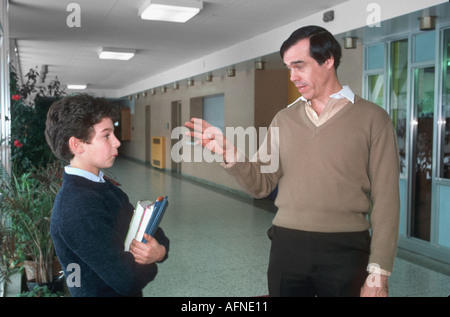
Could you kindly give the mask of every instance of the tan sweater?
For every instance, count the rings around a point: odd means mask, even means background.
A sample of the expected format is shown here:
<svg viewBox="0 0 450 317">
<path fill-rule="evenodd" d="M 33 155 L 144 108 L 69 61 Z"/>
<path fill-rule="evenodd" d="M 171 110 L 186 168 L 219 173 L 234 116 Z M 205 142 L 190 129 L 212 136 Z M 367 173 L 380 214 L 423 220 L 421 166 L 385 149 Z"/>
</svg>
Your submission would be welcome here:
<svg viewBox="0 0 450 317">
<path fill-rule="evenodd" d="M 260 173 L 263 163 L 253 160 L 228 164 L 223 166 L 237 181 L 247 193 L 257 198 L 267 197 L 278 184 L 278 194 L 275 203 L 279 209 L 272 224 L 282 227 L 299 230 L 319 232 L 350 232 L 363 231 L 371 228 L 372 234 L 371 253 L 369 263 L 377 263 L 383 270 L 392 271 L 397 247 L 400 203 L 399 194 L 399 163 L 397 143 L 392 123 L 386 111 L 376 105 L 356 96 L 354 105 L 349 101 L 346 106 L 321 126 L 316 127 L 307 116 L 303 100 L 288 108 L 281 110 L 272 121 L 271 127 L 279 127 L 279 138 L 273 138 L 270 129 L 261 148 L 270 148 L 271 138 L 279 152 L 279 169 L 272 173 Z M 267 162 L 268 158 L 261 150 L 257 154 L 261 162 Z M 367 218 L 370 210 L 370 220 Z"/>
</svg>

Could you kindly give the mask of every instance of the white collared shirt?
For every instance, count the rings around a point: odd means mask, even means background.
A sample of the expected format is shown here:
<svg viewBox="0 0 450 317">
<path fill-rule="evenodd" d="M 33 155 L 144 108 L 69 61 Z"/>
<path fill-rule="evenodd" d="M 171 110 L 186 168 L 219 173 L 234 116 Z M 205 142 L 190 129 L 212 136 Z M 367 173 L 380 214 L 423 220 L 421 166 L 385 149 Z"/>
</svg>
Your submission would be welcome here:
<svg viewBox="0 0 450 317">
<path fill-rule="evenodd" d="M 77 168 L 69 166 L 65 166 L 65 172 L 68 174 L 83 177 L 94 182 L 103 183 L 105 182 L 102 171 L 99 171 L 99 175 L 96 175 L 87 171 Z"/>
<path fill-rule="evenodd" d="M 352 90 L 347 86 L 343 86 L 343 88 L 338 92 L 334 94 L 330 95 L 330 100 L 319 116 L 313 108 L 310 101 L 307 100 L 302 96 L 296 101 L 301 100 L 305 101 L 306 106 L 305 107 L 306 114 L 316 127 L 317 127 L 325 123 L 341 110 L 349 101 L 354 103 L 355 96 Z"/>
<path fill-rule="evenodd" d="M 351 89 L 350 90 L 349 86 L 345 85 L 340 91 L 336 93 L 331 95 L 330 98 L 339 99 L 346 98 L 353 103 L 354 103 L 355 95 Z"/>
</svg>

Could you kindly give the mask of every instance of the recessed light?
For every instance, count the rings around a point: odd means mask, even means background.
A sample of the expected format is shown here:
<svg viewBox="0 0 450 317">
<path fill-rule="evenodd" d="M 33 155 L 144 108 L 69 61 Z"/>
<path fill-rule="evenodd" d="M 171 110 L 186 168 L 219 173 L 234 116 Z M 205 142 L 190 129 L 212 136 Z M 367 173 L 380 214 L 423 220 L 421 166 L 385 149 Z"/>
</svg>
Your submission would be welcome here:
<svg viewBox="0 0 450 317">
<path fill-rule="evenodd" d="M 102 59 L 124 60 L 128 60 L 132 58 L 135 54 L 135 50 L 126 49 L 108 48 L 102 48 L 99 52 L 99 58 Z"/>
<path fill-rule="evenodd" d="M 87 88 L 87 85 L 85 84 L 68 84 L 67 87 L 67 89 L 76 90 L 82 90 Z"/>
<path fill-rule="evenodd" d="M 148 20 L 175 22 L 182 23 L 186 22 L 200 12 L 203 8 L 203 2 L 198 0 L 149 0 L 139 9 L 138 13 L 141 19 Z"/>
</svg>

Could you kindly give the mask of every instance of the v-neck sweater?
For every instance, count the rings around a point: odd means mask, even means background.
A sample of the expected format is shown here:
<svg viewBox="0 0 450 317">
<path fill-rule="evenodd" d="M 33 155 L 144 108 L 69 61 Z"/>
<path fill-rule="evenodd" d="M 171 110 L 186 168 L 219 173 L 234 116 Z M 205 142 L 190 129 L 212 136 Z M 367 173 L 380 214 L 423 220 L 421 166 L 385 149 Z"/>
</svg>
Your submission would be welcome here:
<svg viewBox="0 0 450 317">
<path fill-rule="evenodd" d="M 267 197 L 278 186 L 278 193 L 275 203 L 278 208 L 273 224 L 285 228 L 317 232 L 356 232 L 371 229 L 372 235 L 370 262 L 378 264 L 382 270 L 392 271 L 397 246 L 400 204 L 399 193 L 399 167 L 398 148 L 392 122 L 384 109 L 355 95 L 355 103 L 348 102 L 340 111 L 320 126 L 315 126 L 308 117 L 305 110 L 305 102 L 300 100 L 290 107 L 280 111 L 273 120 L 266 137 L 255 159 L 224 165 L 225 169 L 232 175 L 248 194 L 257 198 Z M 269 152 L 272 145 L 272 154 L 278 153 L 279 167 L 274 171 L 261 173 L 261 166 L 270 164 L 270 155 L 263 154 Z M 277 129 L 278 137 L 273 136 Z"/>
</svg>

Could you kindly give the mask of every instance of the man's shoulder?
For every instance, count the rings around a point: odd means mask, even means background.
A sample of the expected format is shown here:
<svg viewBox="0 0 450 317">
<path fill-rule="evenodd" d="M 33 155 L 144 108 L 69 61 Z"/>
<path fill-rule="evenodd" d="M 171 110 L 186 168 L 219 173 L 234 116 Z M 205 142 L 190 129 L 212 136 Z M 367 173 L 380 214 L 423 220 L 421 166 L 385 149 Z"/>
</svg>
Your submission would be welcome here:
<svg viewBox="0 0 450 317">
<path fill-rule="evenodd" d="M 354 106 L 356 106 L 355 108 L 359 110 L 363 113 L 370 116 L 373 116 L 378 119 L 386 120 L 390 120 L 389 114 L 388 113 L 385 109 L 378 105 L 374 103 L 359 96 L 355 96 L 355 102 Z"/>
<path fill-rule="evenodd" d="M 292 117 L 300 111 L 300 109 L 304 108 L 305 104 L 305 101 L 302 99 L 300 98 L 295 101 L 284 108 L 280 110 L 276 113 L 275 118 L 280 117 Z"/>
</svg>

